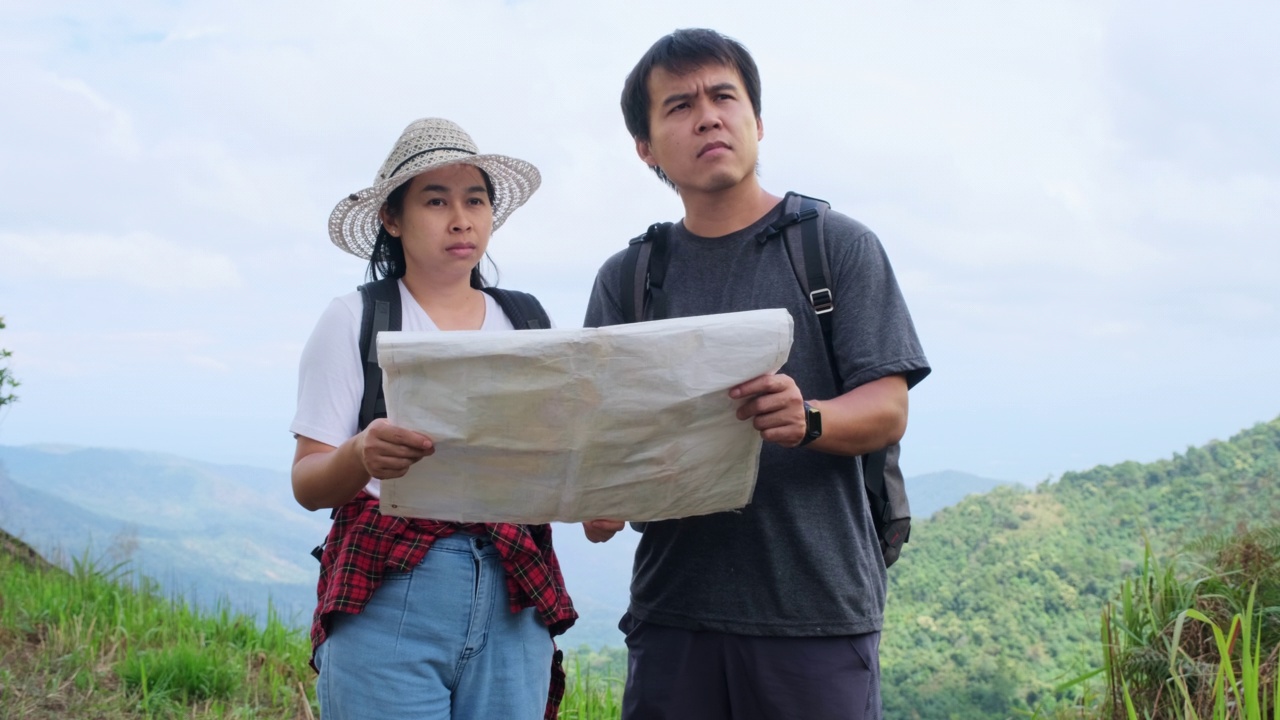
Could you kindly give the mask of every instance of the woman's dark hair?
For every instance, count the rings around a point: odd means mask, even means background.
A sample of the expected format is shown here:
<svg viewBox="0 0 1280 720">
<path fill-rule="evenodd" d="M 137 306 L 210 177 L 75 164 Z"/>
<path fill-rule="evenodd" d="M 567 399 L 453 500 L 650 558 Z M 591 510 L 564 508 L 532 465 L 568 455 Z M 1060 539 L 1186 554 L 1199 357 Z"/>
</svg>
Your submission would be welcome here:
<svg viewBox="0 0 1280 720">
<path fill-rule="evenodd" d="M 400 279 L 406 274 L 406 263 L 401 239 L 393 236 L 380 224 L 376 240 L 370 256 L 367 276 L 369 281 L 375 281 L 383 277 Z M 413 178 L 393 190 L 387 197 L 383 204 L 390 216 L 399 217 L 403 211 L 405 197 Z M 476 264 L 471 273 L 470 286 L 478 289 L 490 285 Z M 495 196 L 493 184 L 487 172 L 477 167 L 483 179 L 491 207 Z M 493 265 L 496 276 L 498 268 L 486 252 L 485 257 Z"/>
</svg>

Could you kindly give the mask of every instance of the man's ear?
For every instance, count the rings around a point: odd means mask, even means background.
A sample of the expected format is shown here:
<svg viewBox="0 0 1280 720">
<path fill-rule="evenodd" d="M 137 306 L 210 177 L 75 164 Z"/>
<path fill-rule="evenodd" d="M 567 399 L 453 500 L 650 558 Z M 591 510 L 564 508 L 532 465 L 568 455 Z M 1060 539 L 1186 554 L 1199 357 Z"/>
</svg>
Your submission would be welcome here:
<svg viewBox="0 0 1280 720">
<path fill-rule="evenodd" d="M 650 141 L 635 138 L 635 143 L 637 154 L 646 164 L 652 168 L 658 166 L 657 160 L 653 155 Z"/>
<path fill-rule="evenodd" d="M 762 117 L 758 116 L 756 117 L 757 127 L 757 141 L 762 140 L 764 135 L 764 129 Z"/>
</svg>

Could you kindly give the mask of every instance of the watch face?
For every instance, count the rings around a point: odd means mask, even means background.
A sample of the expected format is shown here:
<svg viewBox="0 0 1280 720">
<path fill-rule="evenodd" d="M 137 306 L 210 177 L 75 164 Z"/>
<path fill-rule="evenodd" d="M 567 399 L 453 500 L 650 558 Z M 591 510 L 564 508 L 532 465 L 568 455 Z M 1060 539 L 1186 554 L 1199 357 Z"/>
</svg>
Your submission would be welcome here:
<svg viewBox="0 0 1280 720">
<path fill-rule="evenodd" d="M 820 437 L 822 433 L 821 416 L 820 411 L 805 402 L 804 407 L 806 414 L 806 430 L 805 437 L 802 444 L 808 443 Z"/>
</svg>

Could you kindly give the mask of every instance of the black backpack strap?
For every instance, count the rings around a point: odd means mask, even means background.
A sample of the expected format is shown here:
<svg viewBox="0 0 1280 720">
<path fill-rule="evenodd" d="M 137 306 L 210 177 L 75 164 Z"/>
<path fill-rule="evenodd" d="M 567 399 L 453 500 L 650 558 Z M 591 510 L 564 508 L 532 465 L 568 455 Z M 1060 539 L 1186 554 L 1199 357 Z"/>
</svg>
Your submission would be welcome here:
<svg viewBox="0 0 1280 720">
<path fill-rule="evenodd" d="M 664 286 L 668 255 L 668 238 L 672 222 L 652 224 L 644 235 L 635 237 L 630 241 L 622 262 L 619 293 L 624 322 L 630 323 L 648 319 L 665 319 L 667 312 L 667 302 Z"/>
<path fill-rule="evenodd" d="M 668 315 L 667 295 L 664 288 L 669 255 L 669 234 L 672 223 L 655 223 L 646 234 L 652 237 L 647 244 L 652 246 L 648 266 L 647 292 L 649 304 L 643 317 L 651 319 L 666 319 Z"/>
<path fill-rule="evenodd" d="M 804 294 L 819 320 L 829 364 L 838 393 L 844 391 L 833 339 L 834 293 L 826 247 L 823 222 L 829 203 L 791 192 L 784 198 L 783 216 L 765 228 L 758 239 L 762 242 L 781 234 L 795 274 Z M 883 449 L 860 456 L 865 487 L 874 524 L 879 536 L 886 567 L 891 566 L 899 557 L 903 543 L 907 542 L 910 532 L 910 510 L 899 462 L 900 445 L 895 443 Z"/>
<path fill-rule="evenodd" d="M 837 392 L 843 391 L 839 369 L 833 342 L 833 318 L 834 300 L 823 230 L 823 214 L 818 209 L 817 201 L 801 196 L 801 215 L 813 213 L 800 221 L 800 232 L 803 249 L 804 270 L 808 282 L 802 282 L 802 287 L 820 323 L 830 366 L 837 382 Z"/>
<path fill-rule="evenodd" d="M 647 284 L 649 257 L 652 245 L 647 242 L 648 233 L 631 239 L 623 257 L 620 273 L 619 299 L 624 323 L 639 322 L 645 303 L 645 288 Z"/>
<path fill-rule="evenodd" d="M 825 245 L 824 218 L 828 204 L 824 201 L 790 192 L 784 198 L 784 212 L 781 218 L 768 226 L 760 233 L 759 240 L 764 242 L 777 235 L 782 235 L 785 248 L 802 291 L 819 321 L 829 364 L 838 392 L 843 390 L 843 386 L 833 340 L 833 323 L 834 297 L 829 263 Z"/>
<path fill-rule="evenodd" d="M 493 287 L 487 287 L 482 290 L 494 298 L 517 330 L 534 329 L 551 329 L 551 322 L 545 310 L 538 300 L 533 295 L 524 292 Z"/>
<path fill-rule="evenodd" d="M 890 566 L 898 559 L 903 544 L 909 540 L 911 520 L 909 502 L 905 489 L 905 481 L 901 471 L 899 461 L 900 445 L 895 443 L 881 450 L 863 455 L 860 459 L 863 465 L 865 483 L 874 523 L 880 536 L 881 547 L 886 567 Z"/>
<path fill-rule="evenodd" d="M 629 323 L 650 320 L 665 319 L 668 311 L 664 285 L 668 259 L 669 234 L 672 222 L 653 223 L 644 234 L 631 239 L 622 261 L 619 293 L 623 318 L 623 322 Z M 647 524 L 643 522 L 631 522 L 633 529 L 642 532 Z"/>
<path fill-rule="evenodd" d="M 363 430 L 375 419 L 386 417 L 386 408 L 382 388 L 382 373 L 377 361 L 376 336 L 383 331 L 399 331 L 402 324 L 401 305 L 398 280 L 394 278 L 385 278 L 359 286 L 363 303 L 360 337 L 360 352 L 364 368 L 364 390 L 359 417 L 358 429 Z"/>
</svg>

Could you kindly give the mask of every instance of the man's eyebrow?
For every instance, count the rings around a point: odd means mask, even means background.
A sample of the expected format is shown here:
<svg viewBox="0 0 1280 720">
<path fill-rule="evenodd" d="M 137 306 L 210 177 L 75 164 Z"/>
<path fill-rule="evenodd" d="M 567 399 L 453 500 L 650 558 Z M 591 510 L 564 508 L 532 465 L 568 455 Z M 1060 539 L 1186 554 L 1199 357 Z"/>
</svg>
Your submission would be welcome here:
<svg viewBox="0 0 1280 720">
<path fill-rule="evenodd" d="M 662 106 L 671 105 L 671 104 L 685 101 L 693 97 L 695 93 L 686 92 L 669 95 L 661 103 Z"/>
<path fill-rule="evenodd" d="M 677 93 L 667 96 L 660 105 L 664 106 L 686 101 L 695 96 L 697 91 Z M 738 91 L 738 86 L 732 82 L 723 82 L 707 87 L 707 94 L 714 94 L 726 91 Z"/>
</svg>

